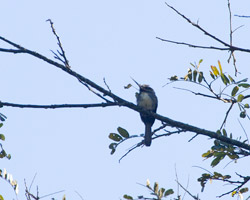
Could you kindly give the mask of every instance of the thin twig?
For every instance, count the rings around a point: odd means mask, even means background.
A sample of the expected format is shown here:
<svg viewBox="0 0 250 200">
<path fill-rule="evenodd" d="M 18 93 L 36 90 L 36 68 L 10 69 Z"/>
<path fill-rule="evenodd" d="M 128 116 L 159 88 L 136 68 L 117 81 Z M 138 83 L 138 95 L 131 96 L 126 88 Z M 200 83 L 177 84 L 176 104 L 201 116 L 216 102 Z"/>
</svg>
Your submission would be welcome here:
<svg viewBox="0 0 250 200">
<path fill-rule="evenodd" d="M 229 33 L 230 37 L 230 46 L 233 46 L 233 37 L 232 22 L 232 15 L 231 11 L 230 0 L 228 0 L 228 4 L 229 18 L 230 34 Z M 235 76 L 237 76 L 237 72 L 238 72 L 236 65 L 236 59 L 234 53 L 234 51 L 231 51 L 228 61 L 229 64 L 231 56 L 233 59 L 233 63 L 235 70 Z"/>
<path fill-rule="evenodd" d="M 60 193 L 64 192 L 66 190 L 62 190 L 60 191 L 54 192 L 40 197 L 39 199 L 43 198 L 54 195 Z"/>
<path fill-rule="evenodd" d="M 234 16 L 245 18 L 250 18 L 250 16 L 243 15 L 239 15 L 235 14 Z"/>
<path fill-rule="evenodd" d="M 195 134 L 192 138 L 187 141 L 190 142 L 199 135 L 197 134 Z"/>
<path fill-rule="evenodd" d="M 111 90 L 107 83 L 105 78 L 103 78 L 104 83 L 106 86 L 109 92 L 111 92 Z"/>
<path fill-rule="evenodd" d="M 177 184 L 181 186 L 180 187 L 194 199 L 196 200 L 200 200 L 198 196 L 193 195 L 184 187 L 176 180 Z"/>
<path fill-rule="evenodd" d="M 143 145 L 144 143 L 144 141 L 142 141 L 140 142 L 130 149 L 119 159 L 119 164 L 124 157 L 125 157 L 132 151 L 138 147 Z"/>
<path fill-rule="evenodd" d="M 231 111 L 232 108 L 234 104 L 234 102 L 232 102 L 229 108 L 226 113 L 225 117 L 221 126 L 220 129 L 220 131 L 225 124 L 230 111 Z"/>
<path fill-rule="evenodd" d="M 164 42 L 172 43 L 175 44 L 182 45 L 194 48 L 206 49 L 215 50 L 228 51 L 231 49 L 228 47 L 224 48 L 211 46 L 204 46 L 192 44 L 191 43 L 181 42 L 170 40 L 165 39 L 158 37 L 155 38 L 158 39 Z"/>
<path fill-rule="evenodd" d="M 61 51 L 60 53 L 58 50 L 59 55 L 63 57 L 64 60 L 60 59 L 60 58 L 56 53 L 52 51 L 55 55 L 55 58 L 59 60 L 64 63 L 65 67 L 70 68 L 69 62 L 67 58 L 66 57 L 65 51 L 64 50 L 62 46 L 62 44 L 58 35 L 55 30 L 54 25 L 51 19 L 47 19 L 49 20 L 45 20 L 48 21 L 50 23 L 53 34 L 55 35 L 58 42 L 58 45 Z"/>
<path fill-rule="evenodd" d="M 249 139 L 245 129 L 244 128 L 239 119 L 237 119 L 240 125 L 244 132 L 247 139 L 247 142 L 249 146 Z"/>
<path fill-rule="evenodd" d="M 74 192 L 83 200 L 84 200 L 80 193 L 76 191 Z"/>
<path fill-rule="evenodd" d="M 201 93 L 199 93 L 192 91 L 188 89 L 176 87 L 173 88 L 177 89 L 187 91 L 192 93 L 193 94 L 200 96 L 206 97 L 219 100 L 224 101 L 222 102 L 227 103 L 231 102 L 231 100 L 222 98 L 220 97 L 217 96 L 219 95 L 213 96 Z"/>
<path fill-rule="evenodd" d="M 35 179 L 37 175 L 37 173 L 35 173 L 35 174 L 30 185 L 29 190 L 30 191 Z"/>
</svg>

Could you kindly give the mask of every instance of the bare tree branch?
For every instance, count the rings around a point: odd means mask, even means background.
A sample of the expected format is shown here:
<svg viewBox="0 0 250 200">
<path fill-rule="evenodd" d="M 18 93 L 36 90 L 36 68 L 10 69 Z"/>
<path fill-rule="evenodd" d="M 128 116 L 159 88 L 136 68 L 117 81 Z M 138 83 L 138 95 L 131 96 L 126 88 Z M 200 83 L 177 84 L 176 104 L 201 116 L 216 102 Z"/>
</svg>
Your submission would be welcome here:
<svg viewBox="0 0 250 200">
<path fill-rule="evenodd" d="M 87 87 L 91 87 L 95 89 L 99 92 L 103 94 L 102 96 L 106 96 L 109 97 L 120 106 L 123 106 L 138 112 L 154 116 L 157 119 L 168 124 L 170 126 L 182 129 L 182 130 L 191 132 L 207 136 L 211 138 L 217 139 L 222 141 L 250 151 L 250 146 L 237 140 L 231 139 L 222 135 L 220 135 L 215 132 L 196 127 L 196 126 L 189 125 L 181 122 L 176 121 L 164 116 L 144 110 L 140 107 L 128 101 L 127 101 L 111 92 L 98 85 L 92 81 L 86 78 L 65 66 L 46 57 L 34 51 L 32 51 L 23 47 L 0 36 L 0 40 L 1 40 L 17 48 L 17 50 L 8 49 L 8 50 L 0 48 L 0 52 L 15 53 L 23 53 L 28 54 L 44 61 L 60 69 L 76 78 L 81 83 Z"/>
<path fill-rule="evenodd" d="M 177 181 L 179 180 L 176 180 L 177 184 L 187 193 L 194 199 L 196 200 L 200 200 L 200 198 L 199 197 L 192 194 L 190 193 L 192 192 L 190 192 L 183 186 Z"/>
<path fill-rule="evenodd" d="M 25 104 L 18 104 L 14 103 L 2 102 L 0 100 L 0 107 L 6 106 L 7 107 L 25 108 L 39 108 L 48 109 L 65 108 L 84 108 L 99 107 L 103 107 L 116 106 L 120 104 L 110 102 L 106 103 L 87 104 L 61 104 L 43 105 Z"/>
<path fill-rule="evenodd" d="M 211 46 L 202 46 L 189 43 L 183 42 L 181 42 L 170 40 L 165 39 L 158 37 L 155 38 L 158 39 L 162 41 L 176 44 L 188 46 L 194 48 L 208 49 L 213 50 L 220 50 L 225 51 L 223 50 L 230 51 L 230 48 L 229 47 L 223 48 Z"/>
<path fill-rule="evenodd" d="M 196 48 L 210 49 L 219 50 L 226 50 L 231 52 L 238 51 L 250 53 L 250 49 L 248 49 L 237 47 L 227 43 L 210 33 L 204 29 L 199 25 L 196 23 L 192 21 L 187 17 L 181 13 L 173 7 L 169 5 L 169 4 L 165 2 L 166 5 L 174 11 L 180 16 L 186 20 L 190 24 L 198 29 L 206 35 L 219 43 L 227 47 L 225 48 L 216 47 L 210 46 L 212 47 L 197 45 L 191 44 L 183 42 L 179 42 L 170 40 L 163 39 L 158 37 L 156 38 L 166 42 L 178 44 L 184 45 Z"/>
</svg>

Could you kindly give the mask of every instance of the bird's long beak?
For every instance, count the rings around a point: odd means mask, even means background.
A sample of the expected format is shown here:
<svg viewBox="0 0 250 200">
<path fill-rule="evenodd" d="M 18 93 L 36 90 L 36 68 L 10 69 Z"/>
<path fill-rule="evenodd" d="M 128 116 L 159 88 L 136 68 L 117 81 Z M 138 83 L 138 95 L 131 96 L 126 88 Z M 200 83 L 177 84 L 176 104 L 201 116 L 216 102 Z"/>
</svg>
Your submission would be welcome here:
<svg viewBox="0 0 250 200">
<path fill-rule="evenodd" d="M 140 89 L 141 85 L 140 84 L 131 77 L 131 78 L 139 87 Z"/>
</svg>

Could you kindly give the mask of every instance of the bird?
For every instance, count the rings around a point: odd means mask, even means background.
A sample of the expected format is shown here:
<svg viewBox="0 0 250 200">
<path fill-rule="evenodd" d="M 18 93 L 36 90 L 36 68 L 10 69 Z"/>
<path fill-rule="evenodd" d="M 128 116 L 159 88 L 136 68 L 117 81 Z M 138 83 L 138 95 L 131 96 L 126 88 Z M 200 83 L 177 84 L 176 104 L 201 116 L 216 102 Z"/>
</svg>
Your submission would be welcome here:
<svg viewBox="0 0 250 200">
<path fill-rule="evenodd" d="M 136 95 L 137 105 L 141 107 L 145 110 L 150 111 L 156 113 L 156 112 L 158 105 L 158 100 L 156 95 L 154 91 L 150 86 L 145 84 L 141 85 L 139 84 L 134 80 L 139 87 L 139 93 L 136 93 Z M 149 147 L 151 144 L 152 139 L 152 135 L 151 128 L 154 123 L 155 119 L 154 117 L 148 114 L 140 113 L 141 120 L 142 120 L 145 125 L 145 132 L 144 141 L 145 145 Z"/>
</svg>

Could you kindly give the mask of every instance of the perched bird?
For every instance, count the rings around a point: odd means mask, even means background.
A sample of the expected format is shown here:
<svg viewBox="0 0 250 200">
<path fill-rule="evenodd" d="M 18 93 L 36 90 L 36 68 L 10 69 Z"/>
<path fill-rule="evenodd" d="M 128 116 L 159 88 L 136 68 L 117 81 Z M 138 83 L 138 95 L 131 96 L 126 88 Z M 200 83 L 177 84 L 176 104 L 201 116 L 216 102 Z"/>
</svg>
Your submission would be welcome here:
<svg viewBox="0 0 250 200">
<path fill-rule="evenodd" d="M 157 108 L 158 104 L 157 96 L 155 94 L 154 90 L 150 87 L 147 85 L 142 85 L 138 84 L 135 80 L 136 83 L 139 87 L 140 88 L 139 93 L 136 93 L 137 105 L 148 111 L 152 111 L 152 112 L 156 113 Z M 146 146 L 150 146 L 151 145 L 152 135 L 151 128 L 154 123 L 155 119 L 154 117 L 147 114 L 141 113 L 140 112 L 141 119 L 145 125 L 145 144 Z"/>
</svg>

